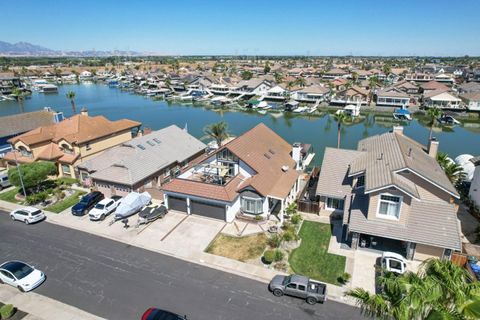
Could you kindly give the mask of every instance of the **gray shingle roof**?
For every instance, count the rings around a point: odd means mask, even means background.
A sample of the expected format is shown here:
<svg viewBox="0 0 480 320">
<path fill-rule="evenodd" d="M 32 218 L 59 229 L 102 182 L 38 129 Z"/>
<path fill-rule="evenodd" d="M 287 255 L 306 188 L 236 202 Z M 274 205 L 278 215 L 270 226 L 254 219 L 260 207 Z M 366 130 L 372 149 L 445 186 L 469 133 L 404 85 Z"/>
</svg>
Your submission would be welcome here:
<svg viewBox="0 0 480 320">
<path fill-rule="evenodd" d="M 39 127 L 46 126 L 50 125 L 54 123 L 54 112 L 45 110 L 36 111 L 7 116 L 0 117 L 0 137 L 5 137 L 26 132 L 35 129 Z"/>
<path fill-rule="evenodd" d="M 408 219 L 404 225 L 391 223 L 391 221 L 371 220 L 367 220 L 368 197 L 363 195 L 355 195 L 351 204 L 351 211 L 349 225 L 349 231 L 356 232 L 405 241 L 409 241 L 417 243 L 439 247 L 461 250 L 461 242 L 459 230 L 459 225 L 456 216 L 455 205 L 442 202 L 436 202 L 424 200 L 420 201 L 413 200 L 411 205 Z"/>
<path fill-rule="evenodd" d="M 180 163 L 206 148 L 206 145 L 183 130 L 174 125 L 152 132 L 144 136 L 135 138 L 118 146 L 114 147 L 95 157 L 79 165 L 78 168 L 84 168 L 93 173 L 91 177 L 95 179 L 129 185 L 133 185 L 138 182 L 154 174 L 173 163 L 178 162 Z"/>
</svg>

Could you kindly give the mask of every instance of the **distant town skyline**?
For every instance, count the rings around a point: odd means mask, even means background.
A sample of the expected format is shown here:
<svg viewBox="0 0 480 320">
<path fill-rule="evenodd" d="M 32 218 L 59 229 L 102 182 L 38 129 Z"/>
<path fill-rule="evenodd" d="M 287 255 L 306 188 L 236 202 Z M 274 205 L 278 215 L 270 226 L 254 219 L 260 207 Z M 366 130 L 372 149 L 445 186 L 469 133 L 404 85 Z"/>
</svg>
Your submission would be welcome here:
<svg viewBox="0 0 480 320">
<path fill-rule="evenodd" d="M 18 2 L 6 2 L 2 4 L 2 12 L 9 12 L 0 19 L 0 40 L 12 43 L 23 41 L 55 50 L 68 51 L 102 50 L 107 51 L 117 50 L 145 52 L 166 55 L 298 55 L 317 56 L 340 55 L 375 56 L 480 56 L 480 31 L 477 24 L 480 1 L 470 0 L 453 2 L 445 0 L 405 1 L 397 2 L 372 0 L 318 1 L 299 0 L 294 2 L 281 0 L 271 3 L 263 1 L 224 2 L 215 0 L 204 4 L 193 1 L 171 2 L 139 1 L 125 2 L 108 0 L 104 1 L 58 2 L 50 0 L 41 1 L 26 0 Z"/>
</svg>

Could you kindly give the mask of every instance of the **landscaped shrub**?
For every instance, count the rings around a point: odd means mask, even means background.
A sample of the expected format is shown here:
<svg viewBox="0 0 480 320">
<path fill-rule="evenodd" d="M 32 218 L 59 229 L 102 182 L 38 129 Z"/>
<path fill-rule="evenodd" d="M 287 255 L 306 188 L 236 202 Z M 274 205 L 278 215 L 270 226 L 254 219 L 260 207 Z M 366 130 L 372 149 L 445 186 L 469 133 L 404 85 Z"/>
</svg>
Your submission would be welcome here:
<svg viewBox="0 0 480 320">
<path fill-rule="evenodd" d="M 59 186 L 62 185 L 66 185 L 70 186 L 76 183 L 78 183 L 78 179 L 76 179 L 68 177 L 62 177 L 58 179 L 54 182 Z"/>
<path fill-rule="evenodd" d="M 291 218 L 291 223 L 295 224 L 293 225 L 298 225 L 302 220 L 302 216 L 299 214 L 294 214 Z"/>
<path fill-rule="evenodd" d="M 298 238 L 297 234 L 293 231 L 291 230 L 287 230 L 289 231 L 284 232 L 282 236 L 283 240 L 287 242 L 291 241 L 298 240 Z"/>
<path fill-rule="evenodd" d="M 26 200 L 29 205 L 30 205 L 45 201 L 47 199 L 48 195 L 49 194 L 45 191 L 41 191 L 43 192 L 40 192 L 27 196 Z"/>
<path fill-rule="evenodd" d="M 14 306 L 11 304 L 6 304 L 0 308 L 0 316 L 2 320 L 7 319 L 8 319 L 14 314 L 15 310 Z"/>
<path fill-rule="evenodd" d="M 294 203 L 290 203 L 285 210 L 286 214 L 289 215 L 295 215 L 297 212 L 297 204 L 293 202 Z"/>
<path fill-rule="evenodd" d="M 263 257 L 263 261 L 267 264 L 271 264 L 274 261 L 275 257 L 275 251 L 273 250 L 266 250 L 264 253 Z"/>
<path fill-rule="evenodd" d="M 276 262 L 281 261 L 283 259 L 284 255 L 282 251 L 278 249 L 274 250 L 274 255 L 273 260 Z"/>
<path fill-rule="evenodd" d="M 351 275 L 347 272 L 345 272 L 337 279 L 339 283 L 345 284 L 349 282 L 351 278 Z"/>
<path fill-rule="evenodd" d="M 273 235 L 269 237 L 267 241 L 268 245 L 272 248 L 277 248 L 279 247 L 281 242 L 281 238 L 276 234 L 273 234 Z"/>
</svg>

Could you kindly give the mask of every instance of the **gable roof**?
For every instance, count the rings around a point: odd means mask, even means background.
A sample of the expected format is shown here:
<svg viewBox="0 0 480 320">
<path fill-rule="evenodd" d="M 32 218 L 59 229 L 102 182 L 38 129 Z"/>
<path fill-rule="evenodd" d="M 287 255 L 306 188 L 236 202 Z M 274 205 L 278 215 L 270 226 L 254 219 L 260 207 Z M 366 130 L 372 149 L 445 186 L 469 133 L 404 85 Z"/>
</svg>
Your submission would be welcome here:
<svg viewBox="0 0 480 320">
<path fill-rule="evenodd" d="M 0 137 L 7 137 L 13 135 L 22 133 L 27 132 L 38 127 L 50 125 L 54 123 L 54 112 L 46 110 L 37 111 L 6 116 L 0 117 Z"/>
<path fill-rule="evenodd" d="M 406 93 L 395 87 L 390 87 L 383 90 L 379 90 L 381 91 L 377 92 L 377 96 L 388 97 L 394 97 L 405 98 L 409 98 L 409 95 Z"/>
<path fill-rule="evenodd" d="M 71 144 L 74 143 L 80 144 L 113 134 L 140 126 L 140 122 L 124 119 L 116 121 L 111 121 L 102 116 L 91 117 L 87 115 L 78 114 L 57 123 L 50 125 L 38 127 L 30 131 L 10 139 L 11 144 L 21 141 L 28 145 L 49 141 L 57 142 L 63 139 Z"/>
<path fill-rule="evenodd" d="M 449 91 L 450 89 L 449 87 L 444 84 L 441 83 L 436 81 L 430 81 L 421 85 L 421 89 L 422 88 L 425 90 L 440 90 Z"/>
</svg>

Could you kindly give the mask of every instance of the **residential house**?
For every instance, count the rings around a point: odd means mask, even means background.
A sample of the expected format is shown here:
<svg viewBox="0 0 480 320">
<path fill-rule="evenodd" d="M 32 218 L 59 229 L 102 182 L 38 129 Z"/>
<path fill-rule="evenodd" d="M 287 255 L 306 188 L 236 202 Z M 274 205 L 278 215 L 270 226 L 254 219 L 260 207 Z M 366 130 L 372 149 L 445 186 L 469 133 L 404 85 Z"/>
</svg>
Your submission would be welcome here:
<svg viewBox="0 0 480 320">
<path fill-rule="evenodd" d="M 474 82 L 466 82 L 468 83 L 464 83 L 459 86 L 458 87 L 459 92 L 462 93 L 480 92 L 480 83 Z"/>
<path fill-rule="evenodd" d="M 352 86 L 351 88 L 345 89 L 335 93 L 330 100 L 330 104 L 343 105 L 353 104 L 356 105 L 358 104 L 363 105 L 368 105 L 368 91 L 356 86 Z"/>
<path fill-rule="evenodd" d="M 419 92 L 419 87 L 411 82 L 407 81 L 403 81 L 398 82 L 392 86 L 394 87 L 409 95 L 417 95 Z"/>
<path fill-rule="evenodd" d="M 423 260 L 430 257 L 437 257 L 449 259 L 453 251 L 461 251 L 461 243 L 459 225 L 456 214 L 459 207 L 455 202 L 460 196 L 435 159 L 439 145 L 437 140 L 430 141 L 428 148 L 404 135 L 402 127 L 394 127 L 393 131 L 364 139 L 359 141 L 357 150 L 326 148 L 318 183 L 317 192 L 323 212 L 331 212 L 342 217 L 343 229 L 343 240 L 354 249 L 362 247 L 384 251 L 394 251 L 402 254 L 409 259 Z"/>
<path fill-rule="evenodd" d="M 333 68 L 323 73 L 322 78 L 325 79 L 331 79 L 346 78 L 350 73 L 342 69 L 338 68 Z"/>
<path fill-rule="evenodd" d="M 282 87 L 278 85 L 267 90 L 267 92 L 264 98 L 270 100 L 284 101 L 287 99 L 288 91 L 286 90 Z"/>
<path fill-rule="evenodd" d="M 451 93 L 440 89 L 438 90 L 428 91 L 423 94 L 422 101 L 423 106 L 429 108 L 436 107 L 442 109 L 459 109 L 463 108 L 462 100 Z"/>
<path fill-rule="evenodd" d="M 169 209 L 213 218 L 231 222 L 237 217 L 250 220 L 260 219 L 275 218 L 283 223 L 283 212 L 287 205 L 294 201 L 299 190 L 299 179 L 302 166 L 302 150 L 306 148 L 300 144 L 291 145 L 262 123 L 225 144 L 220 148 L 209 154 L 207 158 L 162 187 L 166 204 Z"/>
<path fill-rule="evenodd" d="M 434 79 L 433 75 L 424 73 L 410 73 L 406 75 L 405 80 L 411 82 L 409 81 L 420 82 L 429 82 L 433 80 Z"/>
<path fill-rule="evenodd" d="M 76 166 L 81 182 L 85 185 L 97 189 L 107 196 L 114 195 L 124 195 L 132 191 L 142 192 L 147 188 L 158 188 L 183 172 L 205 153 L 206 145 L 192 136 L 186 131 L 174 125 L 167 127 L 122 143 Z"/>
<path fill-rule="evenodd" d="M 80 113 L 55 124 L 40 127 L 9 139 L 10 142 L 15 150 L 5 154 L 4 159 L 8 165 L 14 165 L 16 161 L 20 163 L 30 163 L 38 160 L 53 161 L 57 165 L 59 176 L 77 177 L 74 170 L 74 166 L 85 161 L 109 148 L 127 141 L 139 132 L 141 126 L 140 122 L 124 119 L 116 121 L 111 121 L 102 116 L 89 117 L 88 112 L 84 107 Z"/>
<path fill-rule="evenodd" d="M 261 96 L 267 94 L 268 90 L 272 88 L 272 84 L 268 81 L 263 79 L 255 78 L 256 79 L 244 80 L 235 85 L 230 88 L 230 93 L 234 94 L 243 95 L 249 95 L 251 96 L 256 95 Z"/>
<path fill-rule="evenodd" d="M 452 90 L 446 85 L 436 81 L 430 81 L 421 85 L 420 84 L 420 88 L 422 93 L 426 93 L 432 91 L 448 91 Z"/>
<path fill-rule="evenodd" d="M 406 93 L 395 87 L 391 87 L 383 90 L 378 91 L 376 95 L 376 102 L 377 106 L 405 107 L 405 108 L 409 106 L 410 102 L 410 96 Z"/>
<path fill-rule="evenodd" d="M 480 91 L 476 91 L 478 92 L 473 92 L 463 93 L 459 95 L 459 96 L 469 111 L 480 111 Z"/>
<path fill-rule="evenodd" d="M 328 96 L 330 89 L 319 85 L 312 85 L 314 86 L 305 87 L 295 91 L 291 94 L 291 98 L 297 101 L 302 102 L 313 103 L 317 103 L 325 101 Z"/>
</svg>

